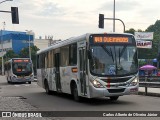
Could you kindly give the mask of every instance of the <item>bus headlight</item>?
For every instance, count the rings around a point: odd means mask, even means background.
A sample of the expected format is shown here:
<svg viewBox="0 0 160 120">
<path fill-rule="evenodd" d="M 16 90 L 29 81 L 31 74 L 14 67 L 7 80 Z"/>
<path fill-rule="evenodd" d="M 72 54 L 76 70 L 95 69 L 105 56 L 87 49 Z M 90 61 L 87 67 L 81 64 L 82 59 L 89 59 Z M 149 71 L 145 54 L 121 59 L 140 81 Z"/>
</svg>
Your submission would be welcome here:
<svg viewBox="0 0 160 120">
<path fill-rule="evenodd" d="M 33 77 L 35 75 L 31 74 L 30 73 L 30 77 Z"/>
<path fill-rule="evenodd" d="M 130 86 L 136 86 L 137 85 L 139 81 L 138 77 L 136 77 L 132 82 L 131 80 Z"/>
<path fill-rule="evenodd" d="M 91 81 L 91 83 L 92 83 L 94 87 L 99 88 L 104 88 L 104 87 L 99 81 L 95 80 Z"/>
<path fill-rule="evenodd" d="M 12 79 L 15 80 L 16 80 L 17 76 L 12 76 Z"/>
</svg>

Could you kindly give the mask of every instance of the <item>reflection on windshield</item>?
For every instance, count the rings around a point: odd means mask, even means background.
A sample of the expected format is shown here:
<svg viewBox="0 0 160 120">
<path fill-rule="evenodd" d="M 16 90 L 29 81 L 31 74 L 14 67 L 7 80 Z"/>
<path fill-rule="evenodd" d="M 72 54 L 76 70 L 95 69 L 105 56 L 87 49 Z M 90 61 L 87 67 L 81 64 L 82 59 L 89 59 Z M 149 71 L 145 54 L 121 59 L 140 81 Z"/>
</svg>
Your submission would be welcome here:
<svg viewBox="0 0 160 120">
<path fill-rule="evenodd" d="M 22 74 L 20 75 L 28 75 L 32 73 L 32 64 L 30 63 L 13 63 L 12 67 L 13 71 L 14 74 L 18 75 Z"/>
<path fill-rule="evenodd" d="M 137 55 L 136 48 L 133 46 L 92 46 L 90 47 L 92 54 L 92 59 L 90 61 L 90 65 L 91 73 L 93 73 L 99 75 L 124 75 L 133 73 L 137 72 L 138 63 L 137 60 Z"/>
</svg>

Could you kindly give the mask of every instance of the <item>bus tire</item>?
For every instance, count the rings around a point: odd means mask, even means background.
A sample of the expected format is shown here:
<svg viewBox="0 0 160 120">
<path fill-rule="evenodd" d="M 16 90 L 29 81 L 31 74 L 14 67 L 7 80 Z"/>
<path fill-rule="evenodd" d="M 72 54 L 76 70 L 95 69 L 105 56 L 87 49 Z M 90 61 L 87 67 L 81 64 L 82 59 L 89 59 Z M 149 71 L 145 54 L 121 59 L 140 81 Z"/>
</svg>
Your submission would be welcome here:
<svg viewBox="0 0 160 120">
<path fill-rule="evenodd" d="M 31 84 L 31 81 L 29 81 L 28 84 Z"/>
<path fill-rule="evenodd" d="M 117 101 L 119 97 L 120 96 L 111 96 L 110 99 L 112 101 Z"/>
<path fill-rule="evenodd" d="M 51 91 L 49 90 L 49 86 L 47 80 L 45 80 L 44 84 L 46 93 L 49 95 L 51 95 Z"/>
<path fill-rule="evenodd" d="M 10 82 L 7 76 L 7 83 L 10 84 Z"/>
<path fill-rule="evenodd" d="M 75 84 L 73 84 L 72 91 L 73 98 L 75 101 L 80 102 L 80 97 L 78 96 L 78 92 L 77 85 Z"/>
<path fill-rule="evenodd" d="M 11 83 L 8 79 L 7 81 L 9 85 Z"/>
</svg>

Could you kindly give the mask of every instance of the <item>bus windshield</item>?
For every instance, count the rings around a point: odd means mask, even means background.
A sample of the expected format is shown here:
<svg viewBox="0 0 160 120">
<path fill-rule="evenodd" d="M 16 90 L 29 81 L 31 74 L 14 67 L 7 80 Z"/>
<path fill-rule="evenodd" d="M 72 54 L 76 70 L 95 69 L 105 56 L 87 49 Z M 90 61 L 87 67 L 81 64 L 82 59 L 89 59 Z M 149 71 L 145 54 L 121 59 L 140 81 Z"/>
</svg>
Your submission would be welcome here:
<svg viewBox="0 0 160 120">
<path fill-rule="evenodd" d="M 135 44 L 115 44 L 109 43 L 111 44 L 106 43 L 100 44 L 92 44 L 94 43 L 90 44 L 89 50 L 91 54 L 91 58 L 89 64 L 90 64 L 90 68 L 91 74 L 93 74 L 99 76 L 120 76 L 129 75 L 137 73 L 138 69 L 138 68 L 137 50 Z"/>
<path fill-rule="evenodd" d="M 12 69 L 14 74 L 17 75 L 30 75 L 32 72 L 32 63 L 28 62 L 14 62 L 12 65 Z"/>
</svg>

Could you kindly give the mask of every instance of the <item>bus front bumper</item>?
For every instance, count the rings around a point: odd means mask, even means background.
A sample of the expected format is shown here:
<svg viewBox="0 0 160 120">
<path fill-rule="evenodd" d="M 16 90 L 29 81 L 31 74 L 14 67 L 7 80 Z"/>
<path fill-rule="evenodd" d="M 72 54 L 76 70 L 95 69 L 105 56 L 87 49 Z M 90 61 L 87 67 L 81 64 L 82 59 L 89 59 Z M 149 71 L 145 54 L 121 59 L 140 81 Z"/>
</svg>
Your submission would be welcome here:
<svg viewBox="0 0 160 120">
<path fill-rule="evenodd" d="M 12 80 L 10 81 L 15 82 L 29 82 L 34 81 L 34 77 L 12 77 Z"/>
<path fill-rule="evenodd" d="M 127 87 L 123 86 L 108 88 L 107 87 L 103 88 L 95 88 L 94 86 L 90 86 L 90 90 L 91 90 L 90 94 L 90 98 L 103 97 L 118 96 L 128 95 L 133 94 L 138 94 L 138 90 L 139 86 L 138 84 L 135 86 L 131 86 Z"/>
</svg>

